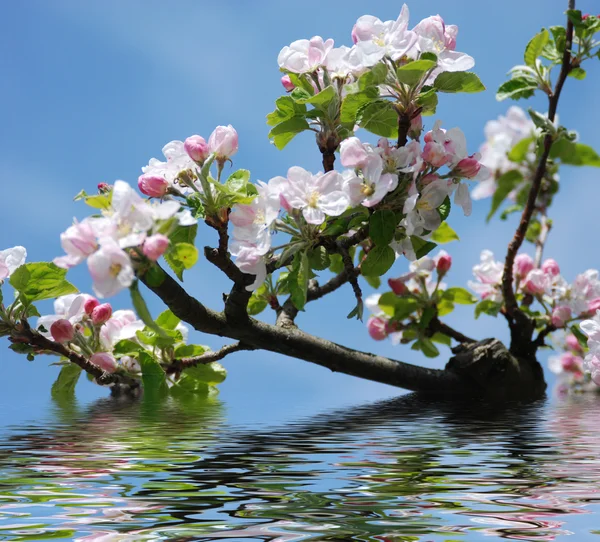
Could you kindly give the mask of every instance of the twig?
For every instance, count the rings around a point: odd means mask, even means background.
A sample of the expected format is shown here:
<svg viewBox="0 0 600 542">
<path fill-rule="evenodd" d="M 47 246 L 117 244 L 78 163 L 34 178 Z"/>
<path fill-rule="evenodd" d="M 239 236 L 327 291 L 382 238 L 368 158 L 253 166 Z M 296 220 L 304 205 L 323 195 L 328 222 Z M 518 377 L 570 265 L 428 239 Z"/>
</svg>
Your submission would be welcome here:
<svg viewBox="0 0 600 542">
<path fill-rule="evenodd" d="M 460 343 L 473 343 L 477 341 L 465 335 L 442 322 L 436 317 L 430 321 L 429 328 L 433 331 L 440 332 L 454 339 Z"/>
<path fill-rule="evenodd" d="M 535 267 L 540 268 L 542 261 L 543 253 L 547 239 L 549 233 L 551 228 L 551 224 L 547 217 L 545 209 L 540 210 L 541 217 L 540 221 L 541 227 L 540 235 L 536 242 Z"/>
<path fill-rule="evenodd" d="M 237 341 L 235 344 L 227 345 L 216 351 L 207 352 L 199 356 L 177 359 L 167 366 L 166 369 L 167 374 L 173 374 L 198 365 L 211 363 L 221 360 L 231 353 L 242 351 L 254 350 L 254 347 Z"/>
</svg>

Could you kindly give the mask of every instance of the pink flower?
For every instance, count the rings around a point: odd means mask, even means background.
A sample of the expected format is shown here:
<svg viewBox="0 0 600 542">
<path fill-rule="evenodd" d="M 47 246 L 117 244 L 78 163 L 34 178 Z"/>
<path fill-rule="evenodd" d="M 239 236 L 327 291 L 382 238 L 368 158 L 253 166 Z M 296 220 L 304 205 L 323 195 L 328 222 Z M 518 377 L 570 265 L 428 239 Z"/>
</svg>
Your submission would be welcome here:
<svg viewBox="0 0 600 542">
<path fill-rule="evenodd" d="M 217 126 L 209 137 L 208 146 L 211 153 L 216 153 L 217 159 L 223 161 L 229 159 L 238 152 L 238 135 L 235 129 L 230 125 L 226 126 Z"/>
<path fill-rule="evenodd" d="M 545 293 L 549 285 L 548 277 L 542 270 L 538 269 L 532 269 L 528 274 L 522 286 L 523 290 L 527 293 L 534 295 L 541 295 Z"/>
<path fill-rule="evenodd" d="M 166 194 L 169 187 L 168 181 L 162 177 L 157 175 L 147 175 L 145 174 L 138 177 L 138 189 L 144 194 L 150 197 L 162 197 Z"/>
<path fill-rule="evenodd" d="M 595 315 L 596 311 L 600 310 L 600 297 L 598 297 L 593 299 L 588 302 L 588 312 L 589 312 Z"/>
<path fill-rule="evenodd" d="M 366 164 L 370 154 L 373 154 L 373 151 L 369 152 L 369 148 L 362 143 L 357 137 L 351 137 L 342 141 L 340 148 L 340 161 L 344 167 L 353 168 L 363 168 Z"/>
<path fill-rule="evenodd" d="M 379 317 L 373 316 L 369 318 L 367 325 L 367 329 L 370 336 L 375 340 L 380 341 L 385 339 L 388 335 L 388 328 L 387 321 Z"/>
<path fill-rule="evenodd" d="M 552 313 L 551 320 L 553 327 L 560 328 L 564 326 L 571 317 L 571 311 L 570 307 L 562 305 L 564 306 L 558 306 L 554 308 Z"/>
<path fill-rule="evenodd" d="M 292 82 L 289 75 L 285 75 L 281 77 L 281 82 L 286 92 L 290 92 L 294 90 L 295 86 Z"/>
<path fill-rule="evenodd" d="M 329 52 L 333 47 L 334 42 L 331 38 L 325 41 L 319 36 L 315 36 L 309 40 L 303 39 L 294 41 L 289 46 L 285 46 L 280 52 L 278 56 L 278 65 L 288 71 L 295 73 L 306 73 L 313 72 L 319 67 L 324 64 Z"/>
<path fill-rule="evenodd" d="M 135 275 L 128 254 L 123 250 L 119 246 L 113 239 L 105 238 L 102 242 L 101 248 L 88 258 L 88 268 L 94 282 L 93 287 L 96 294 L 99 298 L 108 297 L 114 295 L 124 288 L 128 288 L 132 283 Z"/>
<path fill-rule="evenodd" d="M 566 372 L 581 373 L 582 369 L 581 358 L 577 356 L 570 352 L 564 352 L 560 357 L 561 364 L 564 371 Z"/>
<path fill-rule="evenodd" d="M 546 259 L 543 263 L 541 268 L 544 273 L 552 276 L 556 276 L 560 274 L 560 270 L 559 266 L 555 260 L 551 259 Z"/>
<path fill-rule="evenodd" d="M 100 303 L 97 299 L 91 296 L 89 296 L 87 300 L 84 303 L 84 310 L 87 315 L 91 316 L 93 311 Z"/>
<path fill-rule="evenodd" d="M 447 273 L 451 267 L 452 263 L 452 258 L 448 253 L 443 250 L 441 250 L 439 254 L 433 259 L 436 264 L 436 268 L 439 274 L 443 275 Z"/>
<path fill-rule="evenodd" d="M 388 284 L 392 290 L 396 295 L 401 296 L 408 294 L 408 289 L 404 281 L 401 276 L 400 278 L 392 279 L 393 278 L 388 279 Z"/>
<path fill-rule="evenodd" d="M 568 348 L 576 352 L 582 352 L 583 350 L 576 336 L 572 334 L 569 334 L 565 339 L 566 344 Z"/>
<path fill-rule="evenodd" d="M 517 278 L 523 278 L 527 276 L 529 272 L 533 270 L 535 266 L 533 259 L 527 254 L 518 254 L 515 258 L 513 268 L 513 272 Z"/>
<path fill-rule="evenodd" d="M 196 162 L 203 163 L 207 159 L 210 154 L 209 146 L 208 145 L 204 138 L 198 135 L 192 135 L 185 140 L 184 144 L 184 148 L 190 158 Z"/>
<path fill-rule="evenodd" d="M 145 239 L 142 249 L 145 256 L 150 260 L 155 261 L 159 259 L 164 253 L 167 249 L 169 245 L 169 238 L 162 234 L 155 234 Z"/>
<path fill-rule="evenodd" d="M 98 246 L 97 237 L 108 223 L 107 219 L 103 218 L 95 218 L 89 217 L 80 222 L 76 222 L 60 235 L 61 246 L 66 253 L 66 255 L 54 259 L 54 263 L 59 267 L 68 269 L 80 263 L 97 250 Z"/>
<path fill-rule="evenodd" d="M 472 156 L 461 159 L 453 170 L 451 174 L 457 177 L 462 178 L 473 179 L 478 176 L 482 167 L 481 163 L 473 156 Z"/>
<path fill-rule="evenodd" d="M 103 304 L 99 304 L 92 310 L 91 317 L 92 321 L 94 325 L 101 325 L 108 321 L 112 315 L 112 307 L 108 302 Z"/>
<path fill-rule="evenodd" d="M 114 373 L 117 369 L 117 363 L 114 357 L 110 354 L 106 352 L 99 352 L 92 355 L 89 360 L 91 363 L 97 366 L 107 373 Z"/>
<path fill-rule="evenodd" d="M 75 333 L 74 327 L 69 320 L 65 319 L 57 319 L 50 327 L 50 332 L 53 338 L 56 342 L 63 343 L 69 342 L 73 340 Z"/>
<path fill-rule="evenodd" d="M 435 167 L 441 167 L 449 161 L 449 156 L 447 156 L 445 149 L 443 145 L 434 141 L 428 141 L 425 145 L 422 155 L 423 160 Z"/>
<path fill-rule="evenodd" d="M 408 133 L 408 135 L 411 139 L 418 140 L 423 130 L 422 116 L 418 115 L 411 120 L 410 127 Z"/>
</svg>

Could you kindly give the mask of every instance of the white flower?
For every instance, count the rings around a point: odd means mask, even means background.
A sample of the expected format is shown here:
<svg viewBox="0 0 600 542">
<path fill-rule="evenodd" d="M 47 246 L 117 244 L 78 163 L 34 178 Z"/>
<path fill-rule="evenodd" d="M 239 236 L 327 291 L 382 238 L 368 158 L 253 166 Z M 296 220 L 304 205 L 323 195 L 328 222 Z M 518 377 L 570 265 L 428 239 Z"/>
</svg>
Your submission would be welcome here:
<svg viewBox="0 0 600 542">
<path fill-rule="evenodd" d="M 331 171 L 325 174 L 321 173 L 314 175 L 300 167 L 294 166 L 288 170 L 288 178 L 289 184 L 283 195 L 292 208 L 301 209 L 305 220 L 310 224 L 320 224 L 324 222 L 327 216 L 339 216 L 348 208 L 349 202 L 348 198 L 342 190 L 342 175 L 335 171 Z"/>
<path fill-rule="evenodd" d="M 414 184 L 409 191 L 409 197 L 406 199 L 403 210 L 406 216 L 403 221 L 408 235 L 420 235 L 424 230 L 433 231 L 437 229 L 441 223 L 441 218 L 437 209 L 449 194 L 449 190 L 447 182 L 443 179 L 439 179 L 432 182 L 425 186 L 419 196 Z"/>
<path fill-rule="evenodd" d="M 16 246 L 11 248 L 0 251 L 0 281 L 7 278 L 19 267 L 25 263 L 27 253 L 25 248 L 21 246 Z"/>
<path fill-rule="evenodd" d="M 37 329 L 41 326 L 47 330 L 39 332 L 43 335 L 51 339 L 50 328 L 55 321 L 62 319 L 67 319 L 73 325 L 81 321 L 85 313 L 84 308 L 85 301 L 91 297 L 87 294 L 69 294 L 67 295 L 58 297 L 54 302 L 54 310 L 55 314 L 51 315 L 45 315 L 38 318 L 37 325 Z"/>
<path fill-rule="evenodd" d="M 118 310 L 113 313 L 111 317 L 102 327 L 100 331 L 100 340 L 103 347 L 107 350 L 112 350 L 115 344 L 124 339 L 135 339 L 137 331 L 143 330 L 145 326 L 143 322 L 137 318 L 136 314 L 131 310 Z"/>
<path fill-rule="evenodd" d="M 344 172 L 344 190 L 353 206 L 354 205 L 362 204 L 366 207 L 371 207 L 377 204 L 384 198 L 386 194 L 394 190 L 398 184 L 398 175 L 389 173 L 383 173 L 384 162 L 379 155 L 373 154 L 366 159 L 366 163 L 362 168 L 362 178 L 351 171 Z"/>
<path fill-rule="evenodd" d="M 313 72 L 318 68 L 325 63 L 328 53 L 333 48 L 334 42 L 331 38 L 325 41 L 319 36 L 315 36 L 309 40 L 303 39 L 292 42 L 289 46 L 285 46 L 280 52 L 278 58 L 278 63 L 280 67 L 294 73 L 308 73 Z"/>
<path fill-rule="evenodd" d="M 110 221 L 103 217 L 89 217 L 80 222 L 75 221 L 73 225 L 60 235 L 61 245 L 66 255 L 54 259 L 54 263 L 59 267 L 64 268 L 70 268 L 82 262 L 98 248 L 98 238 L 109 232 L 111 225 Z"/>
<path fill-rule="evenodd" d="M 230 254 L 236 258 L 235 263 L 240 270 L 245 273 L 256 276 L 254 283 L 246 287 L 247 291 L 252 291 L 259 287 L 264 281 L 267 275 L 266 264 L 264 256 L 268 250 L 263 247 L 259 247 L 247 241 L 233 240 L 229 246 Z"/>
<path fill-rule="evenodd" d="M 501 263 L 494 260 L 494 256 L 492 252 L 488 250 L 482 250 L 480 258 L 480 263 L 473 267 L 473 274 L 478 282 L 468 281 L 468 287 L 483 298 L 498 302 L 502 301 L 502 297 L 499 290 L 499 285 L 501 284 L 504 267 Z"/>
<path fill-rule="evenodd" d="M 94 282 L 93 287 L 96 294 L 100 297 L 109 297 L 130 286 L 134 279 L 134 272 L 129 257 L 112 238 L 105 238 L 100 241 L 100 248 L 88 258 L 88 268 Z"/>
</svg>

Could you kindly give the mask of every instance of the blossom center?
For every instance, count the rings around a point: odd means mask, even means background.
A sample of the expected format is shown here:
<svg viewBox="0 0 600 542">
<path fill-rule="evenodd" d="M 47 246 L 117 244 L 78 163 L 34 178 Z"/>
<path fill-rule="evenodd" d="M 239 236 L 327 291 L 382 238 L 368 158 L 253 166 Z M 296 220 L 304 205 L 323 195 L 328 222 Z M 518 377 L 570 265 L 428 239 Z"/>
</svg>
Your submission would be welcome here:
<svg viewBox="0 0 600 542">
<path fill-rule="evenodd" d="M 262 209 L 256 211 L 253 223 L 259 225 L 264 225 L 266 221 L 264 212 Z"/>
<path fill-rule="evenodd" d="M 117 263 L 112 263 L 109 269 L 110 274 L 113 278 L 117 278 L 122 269 L 122 265 L 121 265 Z"/>
<path fill-rule="evenodd" d="M 308 207 L 315 208 L 319 207 L 318 206 L 318 202 L 320 195 L 321 194 L 317 191 L 312 191 L 308 199 Z"/>
<path fill-rule="evenodd" d="M 416 207 L 420 210 L 426 211 L 430 211 L 433 210 L 433 207 L 429 201 L 422 199 L 417 202 L 417 203 Z"/>
<path fill-rule="evenodd" d="M 372 196 L 374 194 L 375 190 L 373 186 L 369 184 L 364 184 L 361 189 L 361 193 L 366 197 Z"/>
</svg>

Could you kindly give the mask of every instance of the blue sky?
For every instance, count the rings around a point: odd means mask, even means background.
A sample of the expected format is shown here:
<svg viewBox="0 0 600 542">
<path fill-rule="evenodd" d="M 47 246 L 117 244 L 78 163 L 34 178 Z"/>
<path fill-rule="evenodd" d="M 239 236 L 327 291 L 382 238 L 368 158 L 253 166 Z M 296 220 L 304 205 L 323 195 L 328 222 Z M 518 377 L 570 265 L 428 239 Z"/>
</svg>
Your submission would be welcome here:
<svg viewBox="0 0 600 542">
<path fill-rule="evenodd" d="M 52 1 L 7 2 L 0 26 L 0 59 L 1 179 L 2 185 L 0 247 L 26 245 L 30 261 L 48 260 L 61 253 L 58 236 L 74 218 L 87 215 L 86 206 L 71 201 L 80 188 L 93 191 L 98 182 L 122 179 L 134 184 L 142 166 L 169 141 L 197 133 L 207 137 L 216 125 L 233 123 L 240 135 L 240 150 L 233 166 L 251 169 L 254 179 L 268 180 L 296 164 L 317 172 L 321 158 L 310 134 L 302 134 L 281 153 L 269 144 L 264 118 L 282 92 L 276 60 L 280 48 L 296 39 L 318 35 L 335 38 L 336 44 L 350 44 L 350 31 L 357 17 L 369 12 L 383 19 L 397 18 L 399 3 L 383 0 L 371 8 L 358 0 L 295 3 L 223 1 L 218 4 L 188 0 L 169 2 L 152 0 Z M 494 92 L 511 66 L 522 62 L 522 52 L 529 38 L 543 26 L 563 23 L 563 0 L 508 0 L 501 2 L 420 0 L 410 4 L 412 26 L 425 16 L 440 13 L 447 23 L 459 25 L 458 49 L 476 58 L 476 71 L 489 90 L 477 95 L 441 96 L 437 116 L 446 128 L 458 126 L 464 130 L 472 153 L 482 142 L 484 122 L 505 112 L 510 103 L 496 103 Z M 265 352 L 232 355 L 226 362 L 230 375 L 220 396 L 243 419 L 257 419 L 270 413 L 309 412 L 325 406 L 386 397 L 399 393 L 393 388 L 331 373 L 318 367 Z M 570 168 L 561 173 L 561 193 L 551 214 L 556 222 L 546 253 L 558 260 L 567 279 L 600 263 L 594 236 L 600 191 L 600 171 Z M 411 362 L 441 367 L 447 356 L 430 361 L 407 349 L 370 341 L 363 325 L 344 318 L 354 304 L 348 287 L 313 306 L 298 318 L 299 326 L 333 340 Z M 483 248 L 490 248 L 501 258 L 516 222 L 483 224 L 490 201 L 476 202 L 472 217 L 464 218 L 458 209 L 449 219 L 463 241 L 448 246 L 455 263 L 447 281 L 464 286 Z M 47 399 L 56 370 L 39 357 L 33 364 L 5 349 L 0 359 L 0 381 L 12 383 L 0 398 L 6 405 L 38 405 Z M 581 141 L 600 149 L 600 137 L 592 107 L 600 81 L 600 65 L 590 62 L 586 81 L 568 80 L 559 111 L 560 122 L 579 132 Z M 220 308 L 221 292 L 228 291 L 228 283 L 205 261 L 187 275 L 186 286 L 210 307 Z M 507 336 L 504 323 L 485 316 L 475 323 L 468 307 L 448 319 L 472 337 Z M 75 270 L 70 277 L 85 292 L 91 284 L 85 268 Z M 86 401 L 106 393 L 83 382 L 79 397 Z M 578 5 L 584 12 L 597 10 L 597 0 L 581 0 Z M 211 231 L 201 230 L 200 244 L 215 243 Z M 219 348 L 219 338 L 199 337 L 197 341 Z M 527 103 L 545 112 L 547 106 L 541 98 Z M 127 295 L 113 299 L 115 307 L 127 307 Z M 158 301 L 147 297 L 155 314 L 163 309 Z M 393 274 L 404 272 L 407 264 L 399 260 Z"/>
</svg>

